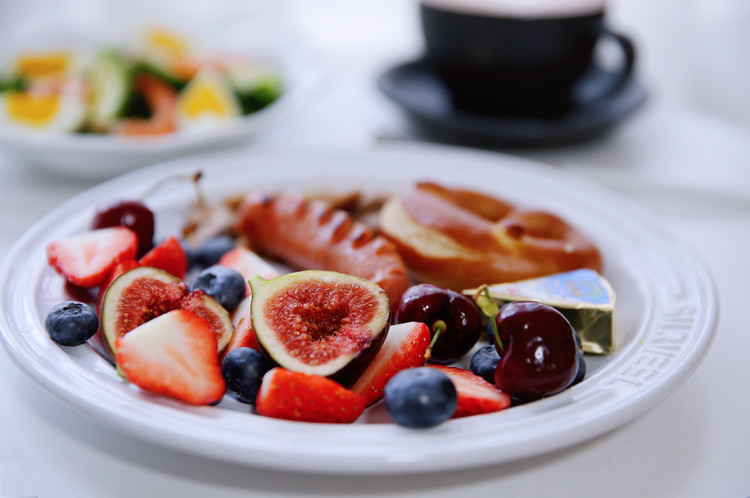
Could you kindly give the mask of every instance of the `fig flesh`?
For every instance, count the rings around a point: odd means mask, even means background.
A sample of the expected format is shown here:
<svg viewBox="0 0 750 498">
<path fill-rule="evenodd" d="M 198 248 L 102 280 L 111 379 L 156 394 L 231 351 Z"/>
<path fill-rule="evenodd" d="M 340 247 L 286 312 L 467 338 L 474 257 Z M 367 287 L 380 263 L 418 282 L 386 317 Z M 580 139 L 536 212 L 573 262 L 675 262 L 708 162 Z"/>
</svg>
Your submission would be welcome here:
<svg viewBox="0 0 750 498">
<path fill-rule="evenodd" d="M 291 370 L 329 377 L 346 386 L 351 385 L 373 359 L 385 340 L 390 322 L 389 298 L 385 291 L 371 281 L 354 276 L 331 271 L 305 270 L 266 280 L 256 275 L 250 279 L 252 294 L 251 312 L 253 328 L 263 354 L 280 366 Z"/>
<path fill-rule="evenodd" d="M 144 323 L 173 310 L 182 309 L 189 311 L 206 320 L 217 335 L 219 352 L 226 346 L 233 332 L 233 326 L 228 313 L 216 300 L 201 291 L 190 292 L 187 285 L 180 279 L 162 270 L 147 266 L 140 266 L 127 271 L 116 278 L 109 286 L 102 299 L 100 315 L 100 340 L 114 357 L 116 351 L 115 344 L 117 339 Z"/>
</svg>

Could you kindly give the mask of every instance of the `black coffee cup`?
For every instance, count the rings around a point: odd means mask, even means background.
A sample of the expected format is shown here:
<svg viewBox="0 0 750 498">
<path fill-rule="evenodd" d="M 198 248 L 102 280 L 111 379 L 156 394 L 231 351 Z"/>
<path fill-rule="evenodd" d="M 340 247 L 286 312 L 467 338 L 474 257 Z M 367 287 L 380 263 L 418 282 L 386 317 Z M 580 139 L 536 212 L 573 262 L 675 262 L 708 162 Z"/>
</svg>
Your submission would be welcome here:
<svg viewBox="0 0 750 498">
<path fill-rule="evenodd" d="M 608 29 L 605 24 L 604 0 L 588 0 L 547 2 L 547 10 L 542 6 L 534 12 L 525 12 L 503 7 L 504 2 L 527 7 L 536 3 L 532 1 L 494 0 L 489 2 L 450 0 L 422 0 L 419 5 L 426 50 L 425 59 L 442 78 L 458 108 L 475 113 L 517 116 L 558 116 L 568 110 L 575 100 L 573 88 L 594 63 L 595 44 L 604 37 L 613 39 L 623 51 L 622 64 L 595 92 L 603 95 L 612 92 L 628 80 L 634 65 L 635 51 L 629 39 Z"/>
</svg>

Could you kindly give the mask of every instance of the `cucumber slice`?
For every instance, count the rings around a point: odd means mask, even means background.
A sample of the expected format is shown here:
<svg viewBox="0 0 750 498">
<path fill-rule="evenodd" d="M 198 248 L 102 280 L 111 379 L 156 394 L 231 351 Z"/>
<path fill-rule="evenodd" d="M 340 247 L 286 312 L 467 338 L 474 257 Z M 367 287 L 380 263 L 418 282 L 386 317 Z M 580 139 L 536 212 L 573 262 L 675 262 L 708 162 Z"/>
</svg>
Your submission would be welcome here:
<svg viewBox="0 0 750 498">
<path fill-rule="evenodd" d="M 122 54 L 113 50 L 106 50 L 97 55 L 88 72 L 88 78 L 91 85 L 92 99 L 89 111 L 89 120 L 92 128 L 96 130 L 106 130 L 112 125 L 114 121 L 121 117 L 132 92 L 132 71 Z"/>
</svg>

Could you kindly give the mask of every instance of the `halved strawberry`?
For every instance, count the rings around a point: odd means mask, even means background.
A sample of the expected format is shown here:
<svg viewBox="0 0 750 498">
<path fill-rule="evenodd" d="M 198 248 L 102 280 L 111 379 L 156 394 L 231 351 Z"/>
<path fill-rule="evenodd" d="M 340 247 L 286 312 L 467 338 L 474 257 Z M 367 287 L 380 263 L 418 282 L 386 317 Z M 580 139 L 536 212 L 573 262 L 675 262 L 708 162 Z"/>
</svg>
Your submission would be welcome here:
<svg viewBox="0 0 750 498">
<path fill-rule="evenodd" d="M 448 375 L 455 385 L 458 395 L 458 405 L 452 418 L 456 418 L 500 411 L 511 405 L 511 397 L 506 393 L 501 391 L 481 377 L 466 369 L 441 365 L 429 365 L 429 367 L 437 369 Z"/>
<path fill-rule="evenodd" d="M 329 378 L 288 370 L 277 366 L 265 374 L 256 401 L 256 407 L 259 414 L 270 417 L 291 420 L 324 423 L 350 423 L 355 421 L 365 410 L 365 401 L 362 396 L 347 389 Z"/>
<path fill-rule="evenodd" d="M 235 270 L 246 280 L 246 297 L 231 314 L 234 327 L 234 332 L 224 354 L 238 347 L 247 346 L 260 351 L 260 347 L 257 341 L 253 330 L 250 310 L 251 298 L 251 290 L 248 281 L 253 275 L 258 275 L 265 279 L 271 279 L 280 275 L 277 269 L 246 247 L 238 246 L 225 253 L 221 258 L 219 264 Z"/>
<path fill-rule="evenodd" d="M 237 246 L 224 254 L 220 259 L 218 264 L 231 268 L 239 273 L 245 279 L 246 285 L 246 296 L 250 295 L 250 288 L 248 281 L 252 276 L 257 275 L 265 279 L 271 279 L 280 275 L 277 269 L 248 248 L 241 246 Z"/>
<path fill-rule="evenodd" d="M 425 354 L 431 340 L 430 331 L 426 324 L 419 322 L 409 322 L 391 326 L 384 343 L 372 362 L 355 383 L 351 386 L 351 390 L 364 396 L 368 406 L 382 398 L 385 385 L 398 372 L 405 369 L 424 365 L 426 361 Z"/>
<path fill-rule="evenodd" d="M 49 264 L 68 281 L 75 285 L 83 287 L 92 287 L 100 285 L 107 277 L 117 263 L 122 260 L 136 258 L 138 247 L 137 235 L 126 227 L 111 227 L 68 236 L 50 243 L 46 248 L 46 255 Z"/>
<path fill-rule="evenodd" d="M 214 403 L 220 400 L 225 392 L 225 384 L 218 359 L 216 335 L 206 321 L 190 312 L 182 310 L 174 310 L 138 326 L 127 334 L 116 339 L 116 361 L 120 369 L 128 380 L 146 391 L 175 398 L 184 402 L 197 405 Z"/>
<path fill-rule="evenodd" d="M 252 326 L 251 313 L 251 305 L 252 297 L 249 296 L 243 299 L 231 315 L 234 331 L 224 353 L 224 356 L 230 351 L 239 347 L 250 347 L 260 352 L 260 347 L 258 343 Z"/>
<path fill-rule="evenodd" d="M 139 260 L 140 264 L 144 266 L 149 266 L 161 269 L 181 279 L 184 278 L 188 268 L 188 258 L 179 240 L 174 236 L 170 236 L 155 246 Z"/>
</svg>

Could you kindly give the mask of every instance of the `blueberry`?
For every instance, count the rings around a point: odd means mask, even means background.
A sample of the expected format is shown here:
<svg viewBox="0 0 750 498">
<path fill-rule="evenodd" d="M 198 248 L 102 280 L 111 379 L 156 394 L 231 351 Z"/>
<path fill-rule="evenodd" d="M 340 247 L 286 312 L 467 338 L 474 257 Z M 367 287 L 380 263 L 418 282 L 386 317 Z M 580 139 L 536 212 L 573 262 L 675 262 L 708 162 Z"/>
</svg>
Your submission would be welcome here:
<svg viewBox="0 0 750 498">
<path fill-rule="evenodd" d="M 84 343 L 97 332 L 99 325 L 99 320 L 94 310 L 89 306 L 83 303 L 75 301 L 67 301 L 55 305 L 49 312 L 45 321 L 45 326 L 52 340 L 64 346 L 76 346 Z"/>
<path fill-rule="evenodd" d="M 494 345 L 489 345 L 481 348 L 475 352 L 470 361 L 470 370 L 475 374 L 483 378 L 494 385 L 495 383 L 494 376 L 500 357 L 499 353 Z"/>
<path fill-rule="evenodd" d="M 387 410 L 391 417 L 399 424 L 407 427 L 418 428 L 426 428 L 435 426 L 449 419 L 455 412 L 457 405 L 457 392 L 455 386 L 447 375 L 436 369 L 428 367 L 419 367 L 404 370 L 395 375 L 386 385 L 384 395 Z"/>
<path fill-rule="evenodd" d="M 244 403 L 254 403 L 261 384 L 262 377 L 271 367 L 270 362 L 260 353 L 254 349 L 247 347 L 242 347 L 231 350 L 225 357 L 221 365 L 222 375 L 226 382 L 228 391 L 237 399 Z"/>
<path fill-rule="evenodd" d="M 201 271 L 195 279 L 190 283 L 190 291 L 200 289 L 216 299 L 229 313 L 235 309 L 245 296 L 246 287 L 244 278 L 236 271 L 224 266 L 218 265 L 214 265 Z"/>
<path fill-rule="evenodd" d="M 587 372 L 587 365 L 585 359 L 584 352 L 581 345 L 580 340 L 576 333 L 576 343 L 578 350 L 578 369 L 573 381 L 567 386 L 570 387 L 577 384 L 582 381 L 585 376 Z"/>
<path fill-rule="evenodd" d="M 224 254 L 235 247 L 235 243 L 233 239 L 226 235 L 220 235 L 205 241 L 195 250 L 191 261 L 196 266 L 202 268 L 206 268 L 216 264 Z"/>
</svg>

